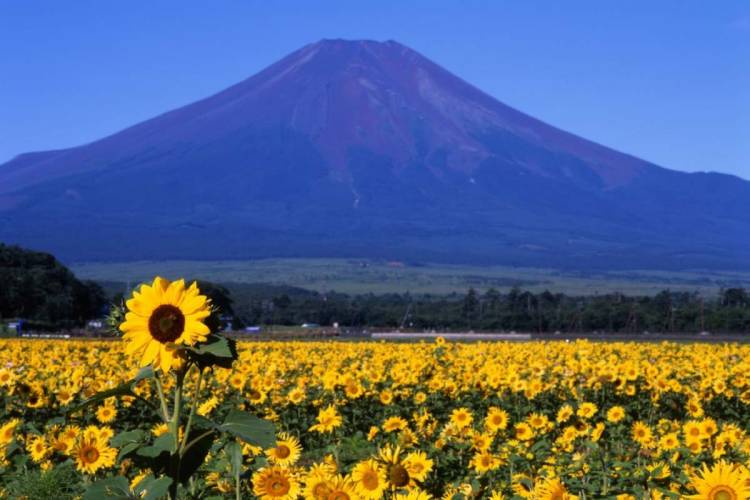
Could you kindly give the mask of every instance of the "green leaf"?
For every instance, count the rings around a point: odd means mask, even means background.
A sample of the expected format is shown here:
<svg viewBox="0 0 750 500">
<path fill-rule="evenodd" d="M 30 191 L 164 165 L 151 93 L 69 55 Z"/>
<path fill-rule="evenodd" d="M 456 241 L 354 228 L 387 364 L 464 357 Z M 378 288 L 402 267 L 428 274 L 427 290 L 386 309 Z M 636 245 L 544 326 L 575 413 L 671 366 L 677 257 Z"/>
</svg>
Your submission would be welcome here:
<svg viewBox="0 0 750 500">
<path fill-rule="evenodd" d="M 146 378 L 150 378 L 154 377 L 154 371 L 153 366 L 149 365 L 141 368 L 134 378 L 132 382 L 136 382 Z"/>
<path fill-rule="evenodd" d="M 193 443 L 185 451 L 180 464 L 180 482 L 185 484 L 204 462 L 205 458 L 209 452 L 214 441 L 215 435 L 213 432 L 202 437 Z M 191 431 L 188 440 L 189 443 L 194 436 L 201 433 Z"/>
<path fill-rule="evenodd" d="M 249 443 L 265 448 L 269 448 L 275 445 L 275 427 L 273 423 L 246 412 L 232 409 L 228 414 L 223 424 L 219 425 L 218 429 L 236 436 Z"/>
<path fill-rule="evenodd" d="M 200 368 L 215 366 L 219 366 L 225 368 L 231 368 L 233 361 L 237 359 L 237 353 L 235 341 L 219 335 L 212 334 L 207 337 L 206 342 L 199 343 L 193 346 L 187 346 L 185 349 L 190 359 L 197 363 Z"/>
<path fill-rule="evenodd" d="M 83 500 L 112 500 L 131 499 L 132 497 L 130 493 L 128 480 L 124 477 L 119 476 L 114 478 L 105 479 L 91 484 L 87 489 L 83 496 Z"/>
<path fill-rule="evenodd" d="M 233 442 L 227 446 L 228 450 L 228 454 L 230 458 L 233 472 L 233 476 L 236 478 L 241 475 L 242 469 L 242 448 L 237 442 Z"/>
<path fill-rule="evenodd" d="M 143 481 L 139 487 L 141 492 L 145 492 L 145 496 L 142 497 L 143 500 L 156 500 L 165 496 L 167 493 L 172 483 L 172 478 L 165 476 L 160 478 Z M 145 485 L 143 485 L 145 481 Z"/>
<path fill-rule="evenodd" d="M 109 390 L 100 392 L 83 402 L 73 406 L 67 410 L 67 414 L 74 413 L 87 407 L 105 400 L 111 397 L 128 396 L 136 396 L 132 388 L 137 382 L 143 379 L 154 376 L 154 372 L 152 366 L 146 366 L 148 367 L 141 368 L 134 378 Z"/>
<path fill-rule="evenodd" d="M 110 440 L 110 444 L 115 447 L 119 448 L 127 444 L 143 442 L 146 437 L 146 432 L 142 430 L 133 430 L 119 433 Z"/>
<path fill-rule="evenodd" d="M 119 462 L 125 457 L 140 447 L 140 443 L 135 443 L 131 442 L 126 444 L 120 448 L 118 455 L 117 461 Z"/>
<path fill-rule="evenodd" d="M 128 396 L 135 396 L 132 390 L 132 381 L 129 381 L 114 388 L 104 391 L 98 393 L 81 403 L 70 408 L 67 412 L 68 414 L 77 412 L 89 406 L 103 401 L 111 397 Z"/>
<path fill-rule="evenodd" d="M 152 445 L 143 447 L 138 450 L 137 454 L 142 456 L 151 457 L 157 457 L 166 452 L 166 453 L 173 454 L 176 450 L 173 433 L 167 432 L 157 438 Z"/>
</svg>

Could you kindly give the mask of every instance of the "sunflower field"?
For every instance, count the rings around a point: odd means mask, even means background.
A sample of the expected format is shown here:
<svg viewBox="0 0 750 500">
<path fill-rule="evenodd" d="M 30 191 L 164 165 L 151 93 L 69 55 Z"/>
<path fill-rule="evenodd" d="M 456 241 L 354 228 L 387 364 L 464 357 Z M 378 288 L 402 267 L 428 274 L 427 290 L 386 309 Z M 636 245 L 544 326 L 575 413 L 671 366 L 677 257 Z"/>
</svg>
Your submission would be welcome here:
<svg viewBox="0 0 750 500">
<path fill-rule="evenodd" d="M 203 318 L 197 292 L 183 287 L 184 300 L 168 299 L 176 307 L 130 302 L 123 341 L 0 339 L 0 394 L 2 398 L 0 486 L 5 497 L 44 498 L 52 488 L 54 498 L 200 498 L 329 499 L 528 498 L 532 499 L 599 498 L 688 498 L 721 500 L 750 498 L 750 346 L 735 344 L 544 342 L 449 343 L 440 338 L 433 342 L 407 343 L 326 341 L 322 342 L 238 342 L 231 362 L 202 365 L 197 357 L 181 360 L 176 349 L 183 332 L 199 337 L 210 335 L 197 325 Z M 195 428 L 209 429 L 196 437 Z M 142 310 L 145 323 L 135 317 Z"/>
</svg>

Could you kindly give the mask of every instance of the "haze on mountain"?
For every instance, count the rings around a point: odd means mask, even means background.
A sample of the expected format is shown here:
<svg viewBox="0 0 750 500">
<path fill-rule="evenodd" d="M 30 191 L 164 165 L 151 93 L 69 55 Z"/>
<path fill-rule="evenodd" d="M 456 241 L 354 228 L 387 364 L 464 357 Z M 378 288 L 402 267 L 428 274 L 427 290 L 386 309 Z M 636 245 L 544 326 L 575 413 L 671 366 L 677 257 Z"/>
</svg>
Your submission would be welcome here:
<svg viewBox="0 0 750 500">
<path fill-rule="evenodd" d="M 215 95 L 164 114 L 97 141 L 68 149 L 23 154 L 0 166 L 0 240 L 50 251 L 67 261 L 163 259 L 238 259 L 272 257 L 351 257 L 392 259 L 415 262 L 486 263 L 583 269 L 747 269 L 750 262 L 750 182 L 720 173 L 684 173 L 661 167 L 557 129 L 505 105 L 398 42 L 325 40 L 303 47 L 255 75 Z"/>
</svg>

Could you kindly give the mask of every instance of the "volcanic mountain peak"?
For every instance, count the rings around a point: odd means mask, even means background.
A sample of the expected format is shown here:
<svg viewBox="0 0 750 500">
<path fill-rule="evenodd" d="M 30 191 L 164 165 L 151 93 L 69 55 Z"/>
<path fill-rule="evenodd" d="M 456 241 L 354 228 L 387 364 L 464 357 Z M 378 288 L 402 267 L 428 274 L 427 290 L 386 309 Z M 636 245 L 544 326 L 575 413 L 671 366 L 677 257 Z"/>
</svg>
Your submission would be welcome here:
<svg viewBox="0 0 750 500">
<path fill-rule="evenodd" d="M 555 128 L 503 104 L 409 48 L 395 42 L 324 40 L 303 47 L 233 87 L 89 144 L 68 149 L 22 155 L 0 167 L 0 239 L 52 251 L 67 259 L 243 258 L 277 256 L 342 256 L 591 267 L 731 267 L 738 262 L 750 262 L 750 183 L 725 175 L 681 173 L 661 168 Z M 87 234 L 85 245 L 71 235 Z M 135 249 L 129 237 L 143 243 Z"/>
</svg>

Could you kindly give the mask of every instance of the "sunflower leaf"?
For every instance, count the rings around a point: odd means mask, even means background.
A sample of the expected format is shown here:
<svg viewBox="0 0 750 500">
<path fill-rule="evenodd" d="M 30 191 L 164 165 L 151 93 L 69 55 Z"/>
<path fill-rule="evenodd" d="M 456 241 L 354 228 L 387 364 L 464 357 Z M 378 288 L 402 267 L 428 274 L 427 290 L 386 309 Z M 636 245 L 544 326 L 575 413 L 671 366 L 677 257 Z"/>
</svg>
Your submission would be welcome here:
<svg viewBox="0 0 750 500">
<path fill-rule="evenodd" d="M 115 447 L 119 448 L 127 444 L 143 442 L 146 436 L 146 432 L 142 430 L 133 430 L 119 433 L 110 440 L 110 444 Z"/>
<path fill-rule="evenodd" d="M 218 335 L 212 334 L 208 336 L 206 341 L 197 344 L 193 346 L 187 346 L 184 348 L 191 360 L 197 363 L 200 368 L 214 366 L 219 366 L 225 368 L 231 368 L 233 361 L 237 359 L 237 355 L 236 344 L 234 340 Z"/>
<path fill-rule="evenodd" d="M 117 461 L 119 462 L 125 457 L 130 454 L 141 446 L 140 443 L 130 442 L 121 447 L 118 454 Z"/>
<path fill-rule="evenodd" d="M 204 462 L 205 458 L 208 454 L 214 441 L 216 434 L 212 432 L 205 434 L 192 443 L 181 459 L 180 466 L 180 482 L 185 485 L 193 474 Z M 189 439 L 193 437 L 193 433 L 191 431 Z"/>
<path fill-rule="evenodd" d="M 155 439 L 152 445 L 143 447 L 138 450 L 138 455 L 149 457 L 157 457 L 165 452 L 172 454 L 176 451 L 174 437 L 173 433 L 167 432 Z"/>
<path fill-rule="evenodd" d="M 132 389 L 132 384 L 135 382 L 131 380 L 116 387 L 96 394 L 90 398 L 78 404 L 73 406 L 67 410 L 67 414 L 74 413 L 87 407 L 105 400 L 111 397 L 132 396 L 136 396 Z"/>
<path fill-rule="evenodd" d="M 111 500 L 128 499 L 132 498 L 130 492 L 128 481 L 125 477 L 121 477 L 110 478 L 95 482 L 89 486 L 83 496 L 83 500 L 98 500 L 102 499 Z"/>
<path fill-rule="evenodd" d="M 105 400 L 111 397 L 131 396 L 138 397 L 133 391 L 134 385 L 141 380 L 154 376 L 154 371 L 152 366 L 147 366 L 140 369 L 134 378 L 111 389 L 97 393 L 90 398 L 78 404 L 71 407 L 67 410 L 67 414 L 74 413 L 87 407 Z"/>
<path fill-rule="evenodd" d="M 219 430 L 232 434 L 251 444 L 265 448 L 269 448 L 275 445 L 275 427 L 273 423 L 246 412 L 232 409 L 228 414 L 223 424 L 218 426 Z"/>
<path fill-rule="evenodd" d="M 143 500 L 156 500 L 165 496 L 167 493 L 172 483 L 172 478 L 164 476 L 164 477 L 149 480 L 146 484 L 141 487 L 141 493 L 145 492 L 145 496 L 142 496 Z"/>
</svg>

